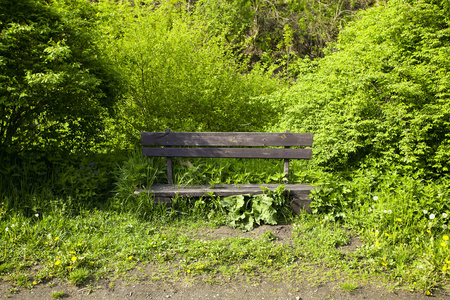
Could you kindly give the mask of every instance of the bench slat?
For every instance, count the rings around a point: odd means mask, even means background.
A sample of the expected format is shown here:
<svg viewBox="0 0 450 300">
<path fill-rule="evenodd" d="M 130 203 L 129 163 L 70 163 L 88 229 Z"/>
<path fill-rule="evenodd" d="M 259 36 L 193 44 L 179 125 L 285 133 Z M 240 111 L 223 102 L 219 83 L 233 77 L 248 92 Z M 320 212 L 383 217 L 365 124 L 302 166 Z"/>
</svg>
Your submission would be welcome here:
<svg viewBox="0 0 450 300">
<path fill-rule="evenodd" d="M 199 197 L 206 196 L 210 193 L 213 192 L 215 196 L 222 196 L 243 195 L 245 194 L 256 195 L 265 193 L 261 187 L 265 187 L 273 190 L 282 184 L 222 184 L 211 187 L 210 185 L 200 186 L 193 186 L 189 185 L 185 186 L 179 186 L 167 184 L 156 184 L 151 186 L 151 190 L 139 190 L 135 191 L 136 195 L 142 192 L 152 194 L 156 197 L 174 197 L 178 195 L 190 197 Z M 305 184 L 284 184 L 285 190 L 289 191 L 291 195 L 304 196 L 307 200 L 309 193 L 316 187 Z"/>
<path fill-rule="evenodd" d="M 143 148 L 142 152 L 144 156 L 161 157 L 192 157 L 215 158 L 253 158 L 276 159 L 310 159 L 312 151 L 311 149 L 297 149 L 287 148 L 279 149 L 251 148 Z"/>
<path fill-rule="evenodd" d="M 250 132 L 142 132 L 141 137 L 142 145 L 146 146 L 229 146 L 300 146 L 311 147 L 313 142 L 313 134 L 307 133 L 272 133 Z"/>
</svg>

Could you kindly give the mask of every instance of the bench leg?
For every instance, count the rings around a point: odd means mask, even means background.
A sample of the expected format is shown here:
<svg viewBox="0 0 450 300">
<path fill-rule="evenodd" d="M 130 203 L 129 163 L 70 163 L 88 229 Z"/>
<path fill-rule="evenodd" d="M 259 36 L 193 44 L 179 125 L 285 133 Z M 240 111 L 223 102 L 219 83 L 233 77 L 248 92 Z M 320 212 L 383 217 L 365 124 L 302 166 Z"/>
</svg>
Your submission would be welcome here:
<svg viewBox="0 0 450 300">
<path fill-rule="evenodd" d="M 309 213 L 313 212 L 312 211 L 311 206 L 310 208 L 311 199 L 309 199 L 307 195 L 290 194 L 290 205 L 295 214 L 299 215 L 300 214 L 302 210 L 304 210 Z"/>
</svg>

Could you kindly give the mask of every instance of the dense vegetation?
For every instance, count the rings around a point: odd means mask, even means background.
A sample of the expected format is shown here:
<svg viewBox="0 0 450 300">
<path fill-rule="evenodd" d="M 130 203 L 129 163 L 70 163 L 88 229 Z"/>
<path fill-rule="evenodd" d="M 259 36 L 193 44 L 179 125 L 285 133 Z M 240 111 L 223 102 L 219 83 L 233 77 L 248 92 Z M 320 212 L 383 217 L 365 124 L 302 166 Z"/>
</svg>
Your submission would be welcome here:
<svg viewBox="0 0 450 300">
<path fill-rule="evenodd" d="M 372 273 L 386 274 L 406 285 L 426 293 L 445 285 L 449 275 L 450 261 L 448 221 L 450 213 L 450 91 L 450 5 L 444 0 L 345 1 L 341 0 L 311 1 L 206 0 L 190 1 L 135 1 L 35 0 L 0 0 L 0 248 L 5 250 L 0 259 L 0 274 L 20 284 L 23 268 L 37 259 L 47 265 L 42 280 L 51 274 L 74 279 L 105 275 L 100 271 L 107 261 L 94 264 L 76 259 L 89 249 L 91 259 L 104 255 L 75 238 L 71 243 L 78 255 L 70 257 L 62 253 L 59 237 L 68 239 L 74 229 L 63 221 L 68 216 L 74 217 L 73 224 L 88 239 L 89 224 L 77 217 L 95 213 L 91 221 L 103 229 L 98 219 L 110 222 L 109 213 L 127 214 L 159 227 L 158 220 L 178 223 L 189 217 L 206 221 L 212 226 L 226 223 L 248 229 L 253 227 L 236 220 L 249 213 L 242 208 L 258 204 L 258 199 L 214 199 L 176 199 L 172 209 L 154 205 L 150 196 L 132 194 L 136 187 L 166 180 L 163 160 L 141 158 L 139 148 L 139 131 L 162 131 L 166 128 L 179 131 L 278 131 L 313 132 L 315 136 L 312 161 L 293 163 L 293 182 L 321 185 L 312 195 L 313 215 L 295 219 L 285 208 L 278 194 L 272 195 L 278 211 L 278 221 L 301 222 L 303 234 L 314 232 L 310 222 L 320 223 L 322 228 L 348 227 L 365 241 L 350 266 Z M 194 160 L 187 162 L 180 159 L 175 165 L 176 183 L 215 183 L 281 182 L 281 162 L 253 162 L 237 160 Z M 49 238 L 31 246 L 26 255 L 18 250 L 30 238 L 46 234 Z M 39 255 L 30 252 L 44 242 L 53 246 Z M 169 251 L 183 241 L 169 240 L 164 250 Z M 132 258 L 143 251 L 135 249 L 120 255 Z M 21 267 L 14 273 L 14 263 L 21 261 Z M 268 223 L 276 219 L 252 219 Z M 256 270 L 262 256 L 253 261 Z M 159 241 L 156 232 L 147 233 Z M 67 258 L 54 260 L 52 254 Z"/>
</svg>

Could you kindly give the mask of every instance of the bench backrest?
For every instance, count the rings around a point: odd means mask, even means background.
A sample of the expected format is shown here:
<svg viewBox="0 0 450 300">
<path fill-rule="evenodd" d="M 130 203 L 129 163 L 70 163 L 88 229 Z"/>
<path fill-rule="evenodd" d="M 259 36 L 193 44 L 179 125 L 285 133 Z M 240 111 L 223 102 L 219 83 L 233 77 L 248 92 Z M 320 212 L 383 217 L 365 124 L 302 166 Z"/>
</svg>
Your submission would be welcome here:
<svg viewBox="0 0 450 300">
<path fill-rule="evenodd" d="M 313 134 L 307 133 L 291 133 L 287 131 L 283 133 L 243 132 L 171 132 L 167 130 L 164 132 L 141 132 L 141 139 L 143 147 L 143 156 L 162 157 L 168 157 L 168 171 L 169 183 L 172 184 L 172 168 L 171 157 L 196 157 L 219 158 L 263 158 L 284 159 L 285 163 L 284 171 L 288 180 L 289 168 L 289 159 L 311 159 L 311 149 L 289 148 L 292 147 L 311 147 L 313 142 Z M 261 147 L 286 147 L 284 148 L 259 148 Z M 172 147 L 190 147 L 188 148 L 170 148 Z M 243 147 L 256 147 L 254 148 L 241 148 Z"/>
</svg>

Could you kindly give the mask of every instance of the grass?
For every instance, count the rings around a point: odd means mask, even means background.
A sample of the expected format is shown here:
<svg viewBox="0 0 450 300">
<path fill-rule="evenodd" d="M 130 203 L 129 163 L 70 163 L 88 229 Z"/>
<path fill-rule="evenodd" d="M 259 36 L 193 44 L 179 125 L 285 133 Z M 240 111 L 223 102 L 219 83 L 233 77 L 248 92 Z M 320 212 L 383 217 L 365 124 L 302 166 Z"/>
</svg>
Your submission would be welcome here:
<svg viewBox="0 0 450 300">
<path fill-rule="evenodd" d="M 314 258 L 304 254 L 304 248 L 274 242 L 274 234 L 268 231 L 258 239 L 239 237 L 216 240 L 208 240 L 197 238 L 199 230 L 206 226 L 214 228 L 215 223 L 198 220 L 174 220 L 170 222 L 144 221 L 132 215 L 117 214 L 101 211 L 87 211 L 73 218 L 51 215 L 32 220 L 17 215 L 11 218 L 15 223 L 2 222 L 3 227 L 14 224 L 14 231 L 10 231 L 9 238 L 1 257 L 2 265 L 7 260 L 15 266 L 2 274 L 0 278 L 11 282 L 18 286 L 29 286 L 31 282 L 47 281 L 57 277 L 67 279 L 73 284 L 86 284 L 91 280 L 116 276 L 124 276 L 130 270 L 149 264 L 158 270 L 158 277 L 187 278 L 205 277 L 209 279 L 242 276 L 256 279 L 261 273 L 273 277 L 282 276 L 276 272 L 282 269 L 294 276 L 297 269 L 306 267 L 309 261 L 306 257 Z M 39 263 L 39 270 L 36 274 L 30 268 Z"/>
<path fill-rule="evenodd" d="M 315 215 L 303 215 L 294 219 L 293 236 L 293 244 L 277 243 L 273 232 L 268 231 L 256 239 L 240 237 L 213 240 L 201 238 L 201 233 L 207 230 L 212 230 L 218 226 L 217 220 L 207 220 L 187 217 L 169 220 L 143 220 L 132 214 L 113 214 L 107 211 L 83 211 L 80 215 L 69 218 L 63 215 L 41 215 L 37 218 L 31 219 L 16 215 L 1 222 L 3 228 L 15 225 L 0 261 L 9 261 L 13 268 L 9 267 L 0 278 L 22 287 L 32 288 L 32 282 L 40 282 L 60 278 L 76 285 L 88 284 L 102 278 L 128 278 L 129 270 L 138 270 L 135 280 L 199 280 L 210 283 L 217 283 L 230 278 L 247 282 L 258 282 L 262 276 L 274 281 L 287 280 L 302 281 L 310 285 L 319 285 L 324 282 L 348 280 L 348 278 L 358 278 L 363 283 L 368 275 L 360 271 L 361 265 L 347 263 L 354 260 L 351 254 L 341 254 L 339 247 L 348 243 L 350 233 L 335 224 L 320 223 Z M 31 266 L 40 265 L 39 272 L 33 272 Z"/>
<path fill-rule="evenodd" d="M 262 275 L 273 280 L 291 279 L 304 281 L 312 285 L 330 281 L 341 282 L 340 289 L 352 291 L 352 285 L 361 286 L 374 276 L 413 291 L 419 291 L 426 294 L 447 286 L 450 264 L 448 221 L 450 213 L 448 183 L 444 181 L 426 182 L 392 173 L 383 174 L 368 170 L 357 172 L 349 179 L 319 171 L 306 170 L 303 163 L 292 163 L 292 181 L 316 182 L 322 187 L 314 196 L 313 207 L 315 214 L 285 218 L 293 227 L 292 244 L 276 243 L 274 234 L 268 231 L 258 239 L 237 237 L 220 240 L 202 239 L 198 234 L 204 230 L 211 230 L 227 223 L 229 217 L 217 198 L 208 199 L 176 198 L 171 208 L 154 204 L 150 197 L 132 196 L 135 187 L 153 181 L 165 181 L 160 162 L 142 159 L 137 155 L 122 165 L 116 176 L 115 195 L 102 192 L 97 185 L 77 186 L 78 192 L 88 196 L 94 188 L 96 201 L 100 201 L 101 205 L 93 205 L 93 200 L 86 204 L 86 197 L 52 196 L 47 187 L 41 194 L 39 189 L 22 184 L 25 190 L 16 189 L 9 195 L 4 192 L 4 202 L 0 207 L 0 278 L 21 287 L 32 288 L 36 284 L 58 278 L 69 281 L 75 285 L 88 285 L 102 278 L 127 277 L 130 270 L 153 268 L 154 272 L 138 272 L 137 279 L 145 275 L 147 280 L 202 280 L 209 283 L 217 283 L 226 278 L 237 278 L 249 282 L 257 282 Z M 270 162 L 266 165 L 235 160 L 219 165 L 208 160 L 193 160 L 190 165 L 175 162 L 176 176 L 184 183 L 230 182 L 234 183 L 261 182 L 282 167 L 279 162 Z M 90 172 L 105 177 L 102 171 L 108 168 L 87 161 L 83 166 L 93 166 Z M 343 250 L 354 237 L 359 237 L 361 246 L 348 252 Z M 24 194 L 22 205 L 27 209 L 17 209 L 17 201 L 12 205 L 7 201 Z M 277 182 L 276 176 L 268 182 Z M 31 269 L 36 265 L 38 272 Z"/>
<path fill-rule="evenodd" d="M 52 297 L 53 299 L 57 299 L 65 297 L 66 293 L 63 291 L 54 291 L 56 292 L 52 292 Z"/>
<path fill-rule="evenodd" d="M 356 290 L 359 286 L 358 283 L 346 281 L 340 283 L 339 286 L 342 290 L 348 292 L 352 292 Z"/>
</svg>

